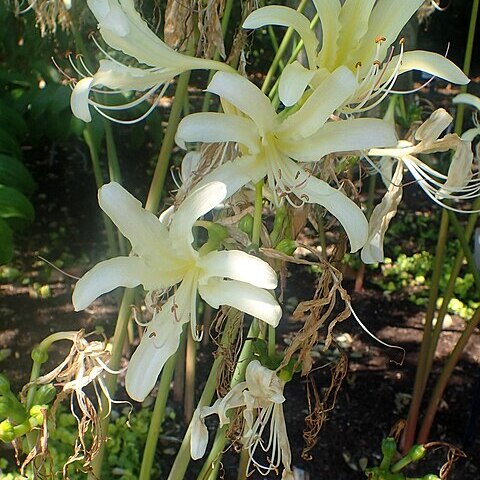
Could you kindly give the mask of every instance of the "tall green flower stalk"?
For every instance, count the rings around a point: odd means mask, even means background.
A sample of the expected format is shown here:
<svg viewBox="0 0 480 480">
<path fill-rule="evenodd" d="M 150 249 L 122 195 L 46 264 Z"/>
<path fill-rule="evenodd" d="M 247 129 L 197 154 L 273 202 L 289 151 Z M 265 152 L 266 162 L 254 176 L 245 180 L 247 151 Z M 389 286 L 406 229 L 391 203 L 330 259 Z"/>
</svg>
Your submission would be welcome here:
<svg viewBox="0 0 480 480">
<path fill-rule="evenodd" d="M 445 208 L 442 212 L 440 230 L 435 255 L 435 261 L 426 316 L 425 326 L 416 374 L 413 393 L 403 439 L 403 449 L 406 453 L 414 443 L 421 403 L 433 362 L 434 355 L 449 301 L 453 293 L 454 283 L 466 252 L 458 254 L 452 271 L 447 289 L 450 298 L 444 297 L 435 328 L 433 328 L 433 320 L 438 297 L 439 285 L 443 263 L 443 254 L 448 236 L 449 215 Z M 467 44 L 463 69 L 465 74 L 469 74 L 470 70 L 479 5 L 479 0 L 474 0 L 472 6 Z M 429 409 L 428 432 L 433 421 L 432 409 L 434 412 L 438 406 L 438 395 L 443 393 L 443 389 L 439 387 L 434 392 Z M 455 133 L 461 134 L 463 123 L 463 115 L 464 107 L 462 103 L 457 106 L 457 113 L 455 125 Z M 444 368 L 444 372 L 450 372 L 441 375 L 442 382 L 446 382 L 453 371 L 451 364 L 454 360 L 450 360 Z M 465 232 L 463 241 L 468 242 L 477 217 L 474 213 L 468 225 L 472 225 L 471 229 L 467 227 L 470 235 Z M 422 430 L 422 438 L 426 438 L 428 434 L 426 425 Z M 474 203 L 477 209 L 479 204 L 478 200 Z M 466 91 L 466 86 L 462 86 L 462 91 Z M 473 319 L 469 322 L 474 323 Z"/>
</svg>

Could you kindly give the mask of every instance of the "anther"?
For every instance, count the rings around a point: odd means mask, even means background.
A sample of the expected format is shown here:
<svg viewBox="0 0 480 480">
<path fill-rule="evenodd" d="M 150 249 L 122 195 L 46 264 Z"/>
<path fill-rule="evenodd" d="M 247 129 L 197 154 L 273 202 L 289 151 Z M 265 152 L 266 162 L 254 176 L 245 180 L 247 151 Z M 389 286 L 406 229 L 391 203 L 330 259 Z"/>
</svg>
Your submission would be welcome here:
<svg viewBox="0 0 480 480">
<path fill-rule="evenodd" d="M 153 338 L 156 337 L 156 332 L 152 332 L 149 334 L 149 338 Z"/>
<path fill-rule="evenodd" d="M 405 43 L 405 37 L 402 37 L 399 41 L 399 43 L 400 45 L 404 45 Z"/>
<path fill-rule="evenodd" d="M 375 38 L 375 43 L 382 43 L 386 41 L 386 38 L 383 36 L 379 36 Z"/>
<path fill-rule="evenodd" d="M 362 63 L 363 62 L 359 61 L 355 64 L 355 68 L 360 68 L 362 67 Z"/>
</svg>

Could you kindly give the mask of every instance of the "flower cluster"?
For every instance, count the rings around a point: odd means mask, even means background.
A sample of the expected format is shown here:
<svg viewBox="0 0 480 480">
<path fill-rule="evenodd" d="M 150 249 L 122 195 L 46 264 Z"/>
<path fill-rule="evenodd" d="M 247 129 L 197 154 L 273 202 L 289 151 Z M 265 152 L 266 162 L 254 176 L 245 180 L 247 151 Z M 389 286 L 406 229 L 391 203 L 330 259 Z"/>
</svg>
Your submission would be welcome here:
<svg viewBox="0 0 480 480">
<path fill-rule="evenodd" d="M 397 0 L 312 0 L 322 25 L 323 37 L 321 46 L 306 16 L 285 6 L 269 6 L 255 10 L 244 21 L 245 30 L 274 24 L 293 28 L 304 43 L 306 66 L 295 60 L 285 67 L 279 79 L 279 99 L 270 99 L 256 85 L 225 63 L 188 56 L 172 49 L 153 33 L 134 7 L 133 0 L 87 0 L 105 44 L 135 60 L 135 66 L 126 65 L 107 53 L 97 72 L 77 82 L 70 101 L 74 115 L 87 122 L 91 120 L 91 107 L 102 113 L 134 106 L 161 90 L 182 72 L 200 68 L 215 71 L 206 90 L 219 98 L 223 112 L 190 113 L 179 124 L 175 142 L 185 150 L 188 144 L 229 144 L 231 154 L 194 181 L 186 177 L 181 202 L 157 217 L 117 183 L 105 184 L 99 191 L 99 205 L 132 245 L 131 254 L 101 261 L 79 280 L 72 295 L 75 310 L 83 310 L 98 297 L 118 287 L 144 287 L 147 306 L 154 315 L 129 363 L 125 388 L 133 399 L 141 401 L 151 392 L 166 361 L 177 351 L 185 324 L 190 323 L 192 338 L 200 340 L 202 332 L 196 318 L 198 294 L 210 307 L 231 306 L 276 328 L 282 313 L 273 291 L 277 285 L 277 274 L 264 259 L 237 249 L 226 249 L 225 237 L 211 233 L 203 246 L 193 228 L 208 224 L 200 218 L 208 215 L 246 185 L 265 181 L 262 194 L 275 206 L 313 204 L 321 206 L 338 220 L 347 234 L 352 252 L 361 250 L 365 263 L 383 260 L 383 237 L 402 197 L 402 179 L 405 166 L 431 199 L 452 209 L 446 200 L 469 199 L 479 194 L 480 185 L 471 170 L 473 158 L 470 142 L 474 134 L 441 136 L 452 120 L 446 110 L 438 110 L 415 132 L 415 141 L 398 140 L 395 125 L 385 119 L 361 118 L 357 115 L 381 102 L 391 92 L 398 75 L 416 69 L 460 85 L 469 81 L 460 69 L 441 55 L 422 51 L 404 51 L 404 41 L 398 41 L 399 54 L 394 55 L 394 42 L 408 20 L 422 4 L 424 0 L 405 0 L 399 9 Z M 208 445 L 208 432 L 203 419 L 216 413 L 222 425 L 229 423 L 228 410 L 242 407 L 244 426 L 242 441 L 249 454 L 249 464 L 265 475 L 284 464 L 283 479 L 293 478 L 290 451 L 283 412 L 285 382 L 255 359 L 247 366 L 245 379 L 212 406 L 197 409 L 193 422 L 191 457 L 200 459 Z M 348 196 L 336 174 L 342 171 L 339 159 L 367 159 L 381 174 L 388 189 L 381 203 L 375 208 L 369 223 L 357 201 Z M 138 99 L 123 105 L 98 104 L 89 94 L 100 87 L 116 92 L 135 91 L 144 93 Z M 420 159 L 418 155 L 455 150 L 446 176 Z M 186 154 L 182 171 L 189 177 L 202 154 L 191 151 Z M 259 447 L 270 454 L 268 464 L 264 466 L 255 454 Z M 457 100 L 471 102 L 471 98 L 461 97 Z"/>
</svg>

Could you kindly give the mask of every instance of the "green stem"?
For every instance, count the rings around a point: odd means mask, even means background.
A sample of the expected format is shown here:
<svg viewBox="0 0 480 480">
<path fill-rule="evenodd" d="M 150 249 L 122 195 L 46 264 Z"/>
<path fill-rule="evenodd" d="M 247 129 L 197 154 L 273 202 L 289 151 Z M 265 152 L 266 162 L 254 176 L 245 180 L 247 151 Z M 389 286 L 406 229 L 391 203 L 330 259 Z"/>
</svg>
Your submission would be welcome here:
<svg viewBox="0 0 480 480">
<path fill-rule="evenodd" d="M 262 87 L 262 92 L 266 93 L 268 90 L 272 82 L 280 62 L 281 62 L 287 48 L 294 33 L 294 28 L 289 27 L 286 32 L 278 48 L 271 65 L 264 80 Z M 297 9 L 300 13 L 303 11 L 309 0 L 302 0 L 299 5 Z"/>
<path fill-rule="evenodd" d="M 233 0 L 226 0 L 225 6 L 221 23 L 222 33 L 224 39 L 227 31 L 233 5 Z M 205 112 L 209 110 L 210 101 L 212 96 L 212 92 L 206 92 L 203 99 L 202 108 L 201 112 Z M 220 55 L 218 49 L 214 55 L 214 60 L 220 60 Z M 208 82 L 209 84 L 215 72 L 211 70 L 208 77 Z"/>
<path fill-rule="evenodd" d="M 252 233 L 252 244 L 258 248 L 260 245 L 260 236 L 262 224 L 263 195 L 263 179 L 255 185 L 255 198 L 254 215 L 254 219 Z"/>
<path fill-rule="evenodd" d="M 403 446 L 405 450 L 409 449 L 413 442 L 421 400 L 423 395 L 426 382 L 431 368 L 432 361 L 428 359 L 427 355 L 432 359 L 432 342 L 434 340 L 430 334 L 431 330 L 431 322 L 433 318 L 433 312 L 430 320 L 428 316 L 429 310 L 427 310 L 427 317 L 426 322 L 430 321 L 430 325 L 427 332 L 427 323 L 425 329 L 415 381 L 414 390 L 411 404 L 404 435 Z M 463 68 L 465 74 L 468 76 L 470 72 L 471 62 L 480 0 L 473 0 L 469 26 L 469 30 Z M 460 134 L 463 126 L 463 117 L 464 107 L 462 103 L 457 106 L 457 112 L 455 124 L 455 133 Z M 429 300 L 429 308 L 432 302 L 436 303 L 437 291 L 434 298 L 431 290 Z M 448 225 L 448 215 L 444 210 L 442 213 L 442 225 L 445 221 Z M 438 250 L 441 250 L 443 256 L 443 248 L 439 249 L 440 237 L 437 244 L 436 263 L 441 261 L 438 257 Z M 466 86 L 461 86 L 461 91 L 466 92 Z M 438 317 L 437 323 L 443 322 L 443 318 Z M 443 238 L 443 245 L 447 238 Z"/>
<path fill-rule="evenodd" d="M 185 478 L 185 473 L 188 467 L 190 460 L 190 446 L 192 423 L 190 423 L 174 462 L 169 474 L 168 480 L 177 480 Z M 197 408 L 204 406 L 210 405 L 216 389 L 217 379 L 217 372 L 223 360 L 223 353 L 215 358 L 206 383 L 199 401 Z M 240 322 L 238 322 L 238 313 L 231 308 L 225 327 L 221 342 L 220 352 L 232 344 L 238 334 L 238 329 Z"/>
<path fill-rule="evenodd" d="M 175 353 L 166 363 L 163 369 L 158 391 L 150 424 L 146 442 L 143 454 L 139 480 L 149 480 L 151 477 L 151 472 L 157 445 L 158 437 L 160 433 L 164 417 L 171 382 L 176 362 L 177 355 Z"/>
<path fill-rule="evenodd" d="M 184 96 L 186 95 L 190 76 L 190 70 L 181 74 L 179 77 L 175 93 L 175 97 L 172 106 L 167 126 L 157 161 L 152 181 L 151 188 L 146 203 L 146 209 L 150 211 L 155 212 L 158 208 L 162 194 L 166 176 L 168 169 L 176 132 L 180 119 L 184 102 Z"/>
<path fill-rule="evenodd" d="M 432 394 L 430 400 L 418 437 L 419 443 L 426 443 L 438 407 L 449 379 L 454 369 L 457 364 L 464 349 L 470 337 L 479 323 L 480 319 L 480 309 L 477 309 L 474 315 L 468 323 L 465 329 L 462 333 L 444 367 L 440 376 L 437 381 Z"/>
<path fill-rule="evenodd" d="M 227 441 L 226 435 L 227 427 L 225 426 L 218 430 L 214 443 L 212 447 L 201 471 L 196 480 L 211 480 L 215 479 L 221 461 L 223 450 Z M 246 369 L 251 359 L 253 352 L 253 344 L 258 335 L 260 330 L 258 320 L 254 318 L 247 335 L 247 339 L 244 344 L 237 362 L 232 379 L 231 388 L 244 380 Z M 177 477 L 172 477 L 172 480 Z"/>
<path fill-rule="evenodd" d="M 110 181 L 116 182 L 122 184 L 122 177 L 115 142 L 111 125 L 109 121 L 103 118 L 103 120 L 106 142 L 107 158 L 109 177 Z M 128 255 L 128 246 L 126 238 L 122 235 L 120 231 L 117 231 L 117 238 L 120 254 L 124 255 Z"/>
<path fill-rule="evenodd" d="M 428 354 L 431 347 L 433 319 L 438 295 L 441 272 L 443 264 L 445 244 L 448 234 L 448 224 L 449 220 L 447 212 L 444 209 L 442 212 L 440 230 L 436 248 L 434 265 L 430 289 L 423 336 L 415 378 L 412 398 L 406 424 L 403 441 L 403 448 L 404 452 L 409 450 L 413 444 L 421 403 L 429 373 L 427 362 Z"/>
<path fill-rule="evenodd" d="M 112 343 L 112 353 L 109 362 L 109 368 L 115 371 L 119 369 L 121 360 L 123 347 L 125 340 L 127 328 L 131 313 L 131 306 L 134 299 L 134 289 L 125 289 L 120 306 L 117 318 L 114 335 Z M 100 447 L 91 465 L 93 470 L 88 474 L 88 480 L 97 480 L 101 478 L 101 470 L 105 449 L 106 442 L 103 442 Z M 106 379 L 105 384 L 111 398 L 115 395 L 117 375 L 108 373 Z M 107 435 L 110 417 L 103 415 L 101 420 L 100 429 L 103 435 Z M 102 396 L 102 406 L 108 402 L 105 396 Z"/>
<path fill-rule="evenodd" d="M 476 26 L 479 8 L 479 0 L 473 0 L 473 1 L 470 19 L 469 30 L 464 60 L 463 70 L 467 77 L 470 73 L 471 64 L 473 52 L 474 42 Z M 462 130 L 465 105 L 463 104 L 458 104 L 457 107 L 455 125 L 454 129 L 455 133 L 460 134 Z M 467 92 L 467 86 L 463 85 L 460 89 L 461 93 Z"/>
</svg>

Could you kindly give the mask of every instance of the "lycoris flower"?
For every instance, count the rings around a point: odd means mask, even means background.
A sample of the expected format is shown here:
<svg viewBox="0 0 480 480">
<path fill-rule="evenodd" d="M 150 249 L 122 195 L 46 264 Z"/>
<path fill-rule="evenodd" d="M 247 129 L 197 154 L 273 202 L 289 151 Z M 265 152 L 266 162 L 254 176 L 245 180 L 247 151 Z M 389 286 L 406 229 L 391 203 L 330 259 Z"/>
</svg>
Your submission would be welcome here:
<svg viewBox="0 0 480 480">
<path fill-rule="evenodd" d="M 390 221 L 395 214 L 402 195 L 402 183 L 404 166 L 408 168 L 418 184 L 432 200 L 441 206 L 454 211 L 463 212 L 447 204 L 444 200 L 470 200 L 480 194 L 480 180 L 477 176 L 473 177 L 472 172 L 473 155 L 470 142 L 463 140 L 455 134 L 448 134 L 440 138 L 441 133 L 452 123 L 452 117 L 443 109 L 437 109 L 417 130 L 415 134 L 416 144 L 404 140 L 400 141 L 396 148 L 383 148 L 373 149 L 368 152 L 369 156 L 382 156 L 380 172 L 388 189 L 383 201 L 374 209 L 369 224 L 369 233 L 367 242 L 362 251 L 362 260 L 367 263 L 383 262 L 383 240 Z M 446 176 L 422 161 L 417 155 L 448 151 L 455 150 Z M 391 159 L 396 159 L 398 163 L 392 175 L 394 161 Z"/>
<path fill-rule="evenodd" d="M 199 459 L 204 455 L 208 442 L 208 430 L 205 424 L 205 418 L 210 415 L 215 414 L 219 417 L 220 427 L 229 423 L 228 410 L 243 407 L 244 426 L 242 439 L 243 447 L 249 451 L 249 461 L 247 467 L 248 474 L 252 465 L 265 477 L 273 471 L 277 472 L 281 462 L 284 468 L 282 480 L 293 480 L 293 473 L 291 469 L 291 451 L 286 428 L 283 407 L 285 400 L 283 393 L 285 382 L 278 377 L 276 372 L 261 365 L 258 360 L 254 360 L 246 368 L 245 381 L 234 386 L 226 396 L 217 400 L 211 407 L 199 407 L 195 412 L 192 420 L 191 455 L 192 459 Z M 269 464 L 265 465 L 255 458 L 258 447 L 266 453 Z"/>
<path fill-rule="evenodd" d="M 420 50 L 403 52 L 403 41 L 400 42 L 400 53 L 394 57 L 391 46 L 404 26 L 415 12 L 422 4 L 424 0 L 346 0 L 342 3 L 338 0 L 313 0 L 322 26 L 322 46 L 318 54 L 319 42 L 310 28 L 308 19 L 302 14 L 291 8 L 282 6 L 269 6 L 261 8 L 251 13 L 244 22 L 243 28 L 254 29 L 267 25 L 277 25 L 291 27 L 297 31 L 303 41 L 306 53 L 308 68 L 295 61 L 286 67 L 280 79 L 279 92 L 280 100 L 287 106 L 294 105 L 300 99 L 308 85 L 315 89 L 324 80 L 325 76 L 342 66 L 349 68 L 357 78 L 358 86 L 345 101 L 345 105 L 356 104 L 354 111 L 370 108 L 381 100 L 392 88 L 398 75 L 413 70 L 420 70 L 458 84 L 466 84 L 469 80 L 458 67 L 442 56 L 435 53 Z"/>
<path fill-rule="evenodd" d="M 142 208 L 141 203 L 117 183 L 112 182 L 102 187 L 99 192 L 99 203 L 102 208 L 132 245 L 132 254 L 100 262 L 79 280 L 73 293 L 73 304 L 77 311 L 85 308 L 99 296 L 120 286 L 133 288 L 141 284 L 149 293 L 147 300 L 169 296 L 163 305 L 151 305 L 154 311 L 153 319 L 148 325 L 139 346 L 131 358 L 126 377 L 126 387 L 129 394 L 135 400 L 142 401 L 154 387 L 156 380 L 166 361 L 177 350 L 183 326 L 190 321 L 193 337 L 199 339 L 196 320 L 196 304 L 197 292 L 213 309 L 226 304 L 275 326 L 279 323 L 281 308 L 269 291 L 277 286 L 277 275 L 267 263 L 258 258 L 241 251 L 197 251 L 192 246 L 193 239 L 192 228 L 197 219 L 210 211 L 226 197 L 226 187 L 217 181 L 204 186 L 185 199 L 173 216 L 169 226 L 165 225 L 153 214 Z"/>
<path fill-rule="evenodd" d="M 220 96 L 225 113 L 198 113 L 189 115 L 182 120 L 178 128 L 176 142 L 185 149 L 185 142 L 234 142 L 238 144 L 240 158 L 221 166 L 205 177 L 201 184 L 215 180 L 222 181 L 227 187 L 229 196 L 250 181 L 257 182 L 267 175 L 269 187 L 277 199 L 294 195 L 302 202 L 321 204 L 339 220 L 349 236 L 352 252 L 364 246 L 367 236 L 367 222 L 360 208 L 344 194 L 313 175 L 296 162 L 316 162 L 329 153 L 361 150 L 380 145 L 386 146 L 396 144 L 397 140 L 393 127 L 380 119 L 355 119 L 326 122 L 332 114 L 356 89 L 356 78 L 347 68 L 341 67 L 326 77 L 322 83 L 297 111 L 288 116 L 283 112 L 277 115 L 270 101 L 253 83 L 238 75 L 221 72 L 215 74 L 207 90 Z"/>
<path fill-rule="evenodd" d="M 197 69 L 205 69 L 235 71 L 226 64 L 212 60 L 192 57 L 175 51 L 168 46 L 151 30 L 135 8 L 132 0 L 88 0 L 87 4 L 97 19 L 100 32 L 104 41 L 112 48 L 120 51 L 136 60 L 140 67 L 128 66 L 107 55 L 108 59 L 102 60 L 99 69 L 95 74 L 82 79 L 76 84 L 71 97 L 71 107 L 75 116 L 86 122 L 91 121 L 90 106 L 109 118 L 105 111 L 113 111 L 133 107 L 151 96 L 163 86 L 168 84 L 176 76 L 185 71 Z M 102 86 L 114 91 L 123 92 L 131 90 L 146 92 L 139 98 L 123 105 L 112 105 L 100 104 L 89 98 L 91 88 Z M 155 102 L 141 119 L 156 106 Z"/>
</svg>

